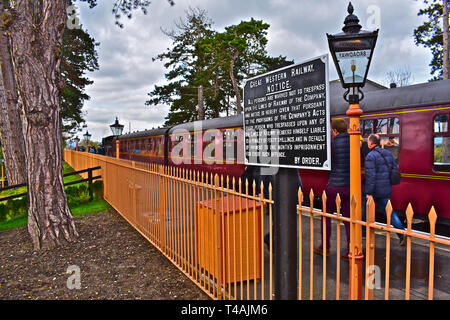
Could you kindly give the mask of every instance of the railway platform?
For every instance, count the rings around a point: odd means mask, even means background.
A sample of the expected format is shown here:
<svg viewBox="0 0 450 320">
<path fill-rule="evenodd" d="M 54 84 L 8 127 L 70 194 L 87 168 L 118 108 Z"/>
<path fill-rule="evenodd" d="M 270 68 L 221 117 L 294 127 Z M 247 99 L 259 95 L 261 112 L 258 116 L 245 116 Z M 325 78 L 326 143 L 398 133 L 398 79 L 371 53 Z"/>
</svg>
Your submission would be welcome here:
<svg viewBox="0 0 450 320">
<path fill-rule="evenodd" d="M 429 247 L 428 242 L 417 238 L 411 238 L 411 273 L 410 300 L 426 300 L 428 296 L 429 264 Z M 339 296 L 337 296 L 337 282 L 336 225 L 333 220 L 332 227 L 330 254 L 326 258 L 326 276 L 325 299 L 330 300 L 338 299 L 347 300 L 349 296 L 348 280 L 349 276 L 349 261 L 340 258 L 340 271 Z M 399 246 L 399 240 L 395 234 L 391 234 L 391 244 L 388 300 L 405 300 L 406 258 L 406 246 Z M 450 294 L 450 250 L 447 246 L 436 244 L 434 259 L 434 281 L 433 300 L 450 300 Z M 386 233 L 376 231 L 375 236 L 375 268 L 379 276 L 379 282 L 374 284 L 374 300 L 385 300 L 385 291 L 386 255 L 385 251 Z M 302 269 L 302 299 L 307 300 L 311 299 L 310 282 L 310 266 L 311 262 L 310 245 L 310 236 L 309 232 L 303 232 Z M 323 257 L 313 252 L 313 288 L 312 299 L 317 300 L 323 299 Z M 320 229 L 321 217 L 314 217 L 314 246 L 318 246 L 321 242 L 321 233 Z M 346 250 L 346 239 L 344 225 L 340 224 L 341 233 L 341 256 Z M 304 231 L 310 228 L 309 216 L 304 214 L 302 221 L 302 227 Z M 269 265 L 269 250 L 265 245 L 265 265 Z M 265 279 L 269 279 L 269 270 L 265 267 Z M 265 292 L 269 292 L 269 282 L 265 281 Z M 269 218 L 265 214 L 265 226 L 268 226 Z M 363 239 L 363 246 L 365 251 L 365 239 Z"/>
</svg>

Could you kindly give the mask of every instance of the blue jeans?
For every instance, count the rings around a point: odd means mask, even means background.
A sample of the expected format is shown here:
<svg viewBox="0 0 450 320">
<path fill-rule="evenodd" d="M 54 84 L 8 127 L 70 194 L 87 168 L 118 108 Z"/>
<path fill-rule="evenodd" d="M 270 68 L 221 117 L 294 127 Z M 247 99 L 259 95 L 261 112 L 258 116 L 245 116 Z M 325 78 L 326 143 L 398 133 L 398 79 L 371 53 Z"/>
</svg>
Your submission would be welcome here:
<svg viewBox="0 0 450 320">
<path fill-rule="evenodd" d="M 400 219 L 394 210 L 393 209 L 391 216 L 391 223 L 393 227 L 403 230 L 405 228 L 404 227 Z M 387 217 L 386 210 L 386 206 L 389 200 L 389 198 L 377 198 L 373 197 L 374 201 L 379 208 L 382 209 L 383 214 L 384 212 L 385 217 Z M 362 209 L 362 220 L 366 222 L 366 207 L 367 199 L 365 194 L 363 194 Z M 363 225 L 362 230 L 362 234 L 365 238 L 366 232 L 365 228 Z M 397 234 L 397 235 L 401 241 L 403 239 L 403 235 L 398 233 Z"/>
</svg>

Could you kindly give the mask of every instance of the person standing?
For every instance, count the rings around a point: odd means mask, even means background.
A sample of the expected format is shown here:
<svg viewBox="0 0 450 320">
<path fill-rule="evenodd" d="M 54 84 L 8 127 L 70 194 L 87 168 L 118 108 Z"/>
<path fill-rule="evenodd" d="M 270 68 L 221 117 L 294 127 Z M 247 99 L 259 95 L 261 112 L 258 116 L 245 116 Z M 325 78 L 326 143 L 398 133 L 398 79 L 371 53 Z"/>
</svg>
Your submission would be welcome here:
<svg viewBox="0 0 450 320">
<path fill-rule="evenodd" d="M 350 217 L 350 137 L 347 131 L 347 123 L 342 119 L 334 119 L 331 124 L 332 131 L 334 138 L 331 143 L 331 170 L 329 174 L 329 180 L 325 190 L 327 198 L 326 205 L 327 212 L 331 213 L 336 212 L 336 197 L 339 193 L 341 200 L 341 214 L 346 217 Z M 326 255 L 329 255 L 331 231 L 331 220 L 326 217 Z M 350 235 L 350 226 L 348 222 L 344 222 L 347 239 L 347 254 L 342 256 L 344 258 L 348 258 Z M 323 254 L 323 243 L 319 246 L 314 248 L 314 252 L 318 254 Z M 321 223 L 321 239 L 323 239 L 323 223 Z"/>
<path fill-rule="evenodd" d="M 371 195 L 374 201 L 384 214 L 386 217 L 386 206 L 392 194 L 392 186 L 390 180 L 390 174 L 391 168 L 398 168 L 397 164 L 391 152 L 380 147 L 380 138 L 378 134 L 371 134 L 368 139 L 368 146 L 371 150 L 365 160 L 365 174 L 363 194 L 362 213 L 362 220 L 366 222 L 366 206 L 367 200 Z M 391 220 L 391 224 L 398 229 L 404 230 L 404 227 L 396 212 L 392 210 Z M 405 245 L 405 237 L 401 234 L 397 234 L 399 238 L 401 247 Z M 365 227 L 363 227 L 363 236 L 365 236 Z"/>
</svg>

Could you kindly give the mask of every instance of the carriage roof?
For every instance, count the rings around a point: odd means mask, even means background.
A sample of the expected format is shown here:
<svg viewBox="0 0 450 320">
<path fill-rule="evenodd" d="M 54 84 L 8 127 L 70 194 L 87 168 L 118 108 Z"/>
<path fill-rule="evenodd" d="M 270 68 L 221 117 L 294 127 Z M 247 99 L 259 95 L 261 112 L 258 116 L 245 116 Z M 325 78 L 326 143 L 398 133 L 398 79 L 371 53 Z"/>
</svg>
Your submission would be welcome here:
<svg viewBox="0 0 450 320">
<path fill-rule="evenodd" d="M 119 136 L 119 140 L 125 139 L 140 138 L 138 137 L 156 136 L 163 135 L 172 127 L 162 127 L 164 128 L 148 129 L 150 130 L 138 131 L 129 133 Z"/>
<path fill-rule="evenodd" d="M 450 80 L 440 80 L 431 82 L 393 88 L 379 89 L 373 90 L 366 92 L 364 88 L 362 90 L 364 93 L 364 98 L 360 103 L 360 108 L 365 112 L 372 112 L 376 111 L 418 107 L 429 105 L 450 104 Z M 343 88 L 338 95 L 335 87 L 335 94 L 332 94 L 333 91 L 330 85 L 330 103 L 331 115 L 344 115 L 348 108 L 348 104 L 343 98 Z M 339 85 L 338 81 L 336 84 Z"/>
</svg>

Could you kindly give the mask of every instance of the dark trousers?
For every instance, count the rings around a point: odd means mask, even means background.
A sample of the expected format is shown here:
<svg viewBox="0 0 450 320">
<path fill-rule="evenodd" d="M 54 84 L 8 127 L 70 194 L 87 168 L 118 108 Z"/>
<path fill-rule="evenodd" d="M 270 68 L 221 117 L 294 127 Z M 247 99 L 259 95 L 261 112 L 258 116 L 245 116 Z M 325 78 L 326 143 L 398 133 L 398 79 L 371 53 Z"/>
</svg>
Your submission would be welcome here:
<svg viewBox="0 0 450 320">
<path fill-rule="evenodd" d="M 350 188 L 347 186 L 330 186 L 328 185 L 325 190 L 326 196 L 327 196 L 326 207 L 328 213 L 333 213 L 337 211 L 336 206 L 336 197 L 338 192 L 341 200 L 341 209 L 340 214 L 345 217 L 350 218 Z M 329 249 L 330 248 L 331 226 L 331 219 L 326 218 L 326 248 Z M 347 253 L 349 249 L 350 235 L 350 226 L 348 222 L 344 222 L 346 232 L 347 242 Z M 323 238 L 323 224 L 321 221 L 321 241 Z"/>
</svg>

